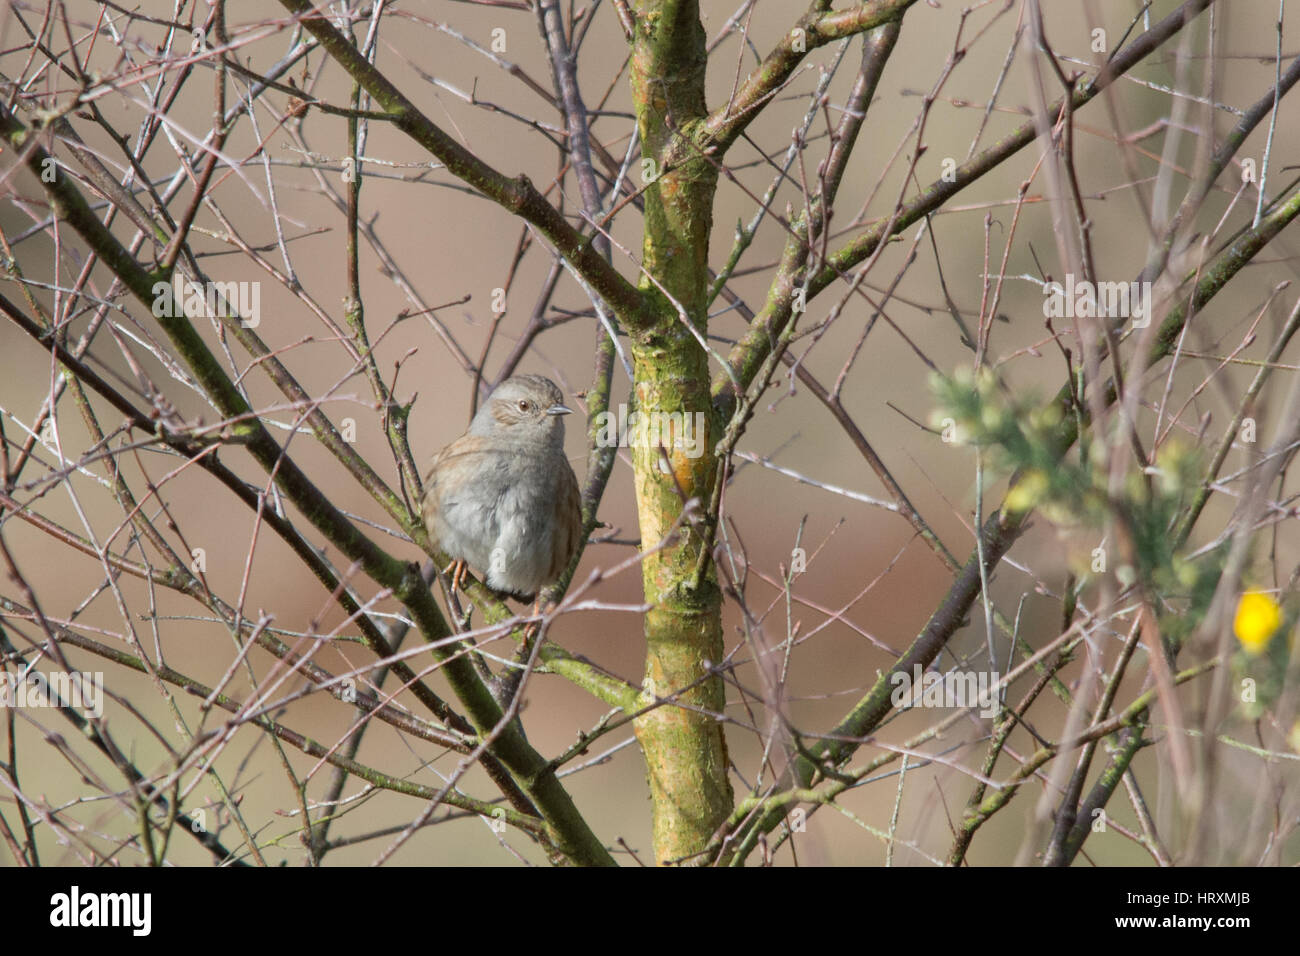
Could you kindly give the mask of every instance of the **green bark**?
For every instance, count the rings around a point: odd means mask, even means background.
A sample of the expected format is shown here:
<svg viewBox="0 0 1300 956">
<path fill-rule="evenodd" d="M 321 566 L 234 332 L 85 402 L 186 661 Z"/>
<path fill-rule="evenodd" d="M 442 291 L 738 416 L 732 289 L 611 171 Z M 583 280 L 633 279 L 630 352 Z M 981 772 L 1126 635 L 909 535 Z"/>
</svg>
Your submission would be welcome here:
<svg viewBox="0 0 1300 956">
<path fill-rule="evenodd" d="M 718 170 L 697 145 L 704 123 L 705 36 L 696 0 L 646 0 L 638 5 L 630 75 L 648 184 L 645 194 L 642 291 L 656 305 L 657 321 L 632 335 L 635 403 L 640 416 L 675 412 L 706 423 L 702 454 L 694 458 L 663 434 L 661 447 L 632 447 L 642 548 L 644 594 L 652 608 L 645 617 L 647 705 L 657 698 L 675 701 L 649 710 L 636 720 L 636 733 L 645 757 L 652 801 L 655 857 L 661 863 L 690 862 L 732 811 L 733 801 L 722 725 L 711 715 L 721 713 L 726 698 L 721 678 L 710 674 L 709 663 L 722 660 L 721 597 L 710 563 L 702 563 L 703 531 L 680 521 L 686 500 L 710 501 L 716 470 L 713 448 L 719 432 L 711 410 L 708 357 L 699 340 L 707 333 L 708 247 Z"/>
</svg>

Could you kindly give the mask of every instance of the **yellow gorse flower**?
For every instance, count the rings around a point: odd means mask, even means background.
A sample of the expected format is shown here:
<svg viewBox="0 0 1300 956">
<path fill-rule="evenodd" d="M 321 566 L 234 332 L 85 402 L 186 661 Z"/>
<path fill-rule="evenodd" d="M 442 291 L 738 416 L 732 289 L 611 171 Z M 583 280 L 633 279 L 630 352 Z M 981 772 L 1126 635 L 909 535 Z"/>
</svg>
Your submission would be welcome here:
<svg viewBox="0 0 1300 956">
<path fill-rule="evenodd" d="M 1031 469 L 1024 473 L 1006 494 L 1003 506 L 1005 511 L 1009 513 L 1028 511 L 1039 503 L 1049 488 L 1049 481 L 1047 475 L 1039 469 Z"/>
<path fill-rule="evenodd" d="M 1239 600 L 1234 622 L 1234 632 L 1246 653 L 1256 657 L 1265 650 L 1270 640 L 1281 625 L 1283 616 L 1280 606 L 1271 595 L 1257 591 L 1246 591 Z"/>
</svg>

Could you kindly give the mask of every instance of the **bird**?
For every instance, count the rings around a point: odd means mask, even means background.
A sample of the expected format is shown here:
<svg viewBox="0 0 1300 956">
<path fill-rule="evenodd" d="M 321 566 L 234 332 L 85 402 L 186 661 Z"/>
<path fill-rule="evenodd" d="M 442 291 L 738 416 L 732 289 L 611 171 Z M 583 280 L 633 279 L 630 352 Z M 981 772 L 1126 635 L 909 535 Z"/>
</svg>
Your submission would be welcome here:
<svg viewBox="0 0 1300 956">
<path fill-rule="evenodd" d="M 564 404 L 561 388 L 545 376 L 526 374 L 510 377 L 499 384 L 473 418 L 467 431 L 434 455 L 425 481 L 421 505 L 422 518 L 432 540 L 453 561 L 449 567 L 453 589 L 460 586 L 467 567 L 476 571 L 491 590 L 527 603 L 535 600 L 542 588 L 560 578 L 580 547 L 583 528 L 578 480 L 564 453 L 564 417 L 573 411 Z"/>
</svg>

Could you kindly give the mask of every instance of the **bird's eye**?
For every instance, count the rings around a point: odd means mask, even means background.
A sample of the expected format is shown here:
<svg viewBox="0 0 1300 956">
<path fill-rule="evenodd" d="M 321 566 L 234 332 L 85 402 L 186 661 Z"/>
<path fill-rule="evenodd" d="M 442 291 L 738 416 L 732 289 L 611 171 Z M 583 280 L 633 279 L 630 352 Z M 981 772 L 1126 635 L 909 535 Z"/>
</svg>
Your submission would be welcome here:
<svg viewBox="0 0 1300 956">
<path fill-rule="evenodd" d="M 527 412 L 531 409 L 531 403 L 527 400 L 520 400 L 518 403 L 518 407 L 520 411 Z"/>
</svg>

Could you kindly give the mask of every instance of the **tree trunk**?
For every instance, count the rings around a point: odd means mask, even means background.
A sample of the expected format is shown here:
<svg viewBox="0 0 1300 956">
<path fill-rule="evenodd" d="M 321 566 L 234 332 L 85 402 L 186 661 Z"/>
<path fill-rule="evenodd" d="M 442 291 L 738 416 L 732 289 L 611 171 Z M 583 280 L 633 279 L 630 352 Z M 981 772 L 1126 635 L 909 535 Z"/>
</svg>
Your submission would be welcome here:
<svg viewBox="0 0 1300 956">
<path fill-rule="evenodd" d="M 695 0 L 648 0 L 639 4 L 631 76 L 646 181 L 642 287 L 658 304 L 658 320 L 650 330 L 633 334 L 634 399 L 641 422 L 700 421 L 706 425 L 696 458 L 669 428 L 645 430 L 656 443 L 631 441 L 640 528 L 645 599 L 652 607 L 645 617 L 647 702 L 670 697 L 674 702 L 653 708 L 635 722 L 645 759 L 653 806 L 654 851 L 658 863 L 690 862 L 731 812 L 733 801 L 723 729 L 712 715 L 722 712 L 725 696 L 721 678 L 709 675 L 709 663 L 722 660 L 721 596 L 701 531 L 680 520 L 686 500 L 708 505 L 717 471 L 713 449 L 719 430 L 711 412 L 708 356 L 701 344 L 707 329 L 708 252 L 717 170 L 691 140 L 705 118 L 705 35 Z"/>
</svg>

